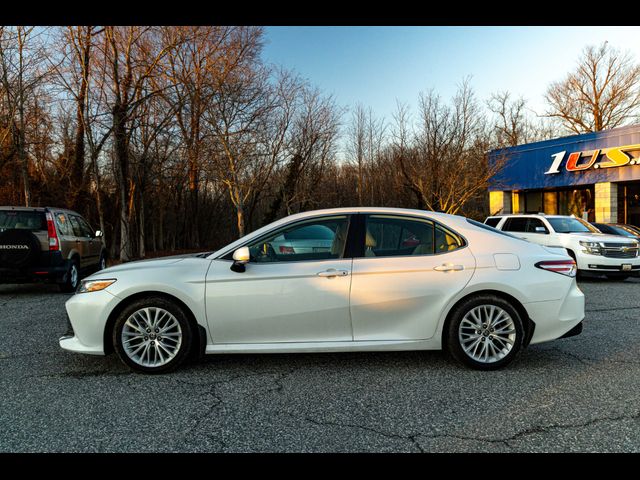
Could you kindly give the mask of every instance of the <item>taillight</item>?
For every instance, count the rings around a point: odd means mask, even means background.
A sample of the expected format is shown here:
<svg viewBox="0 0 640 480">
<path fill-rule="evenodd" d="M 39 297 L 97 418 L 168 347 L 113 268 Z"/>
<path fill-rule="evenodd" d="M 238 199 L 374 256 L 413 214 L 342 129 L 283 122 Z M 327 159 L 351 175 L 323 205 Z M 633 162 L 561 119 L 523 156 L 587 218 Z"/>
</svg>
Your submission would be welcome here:
<svg viewBox="0 0 640 480">
<path fill-rule="evenodd" d="M 571 277 L 575 277 L 577 272 L 576 261 L 572 260 L 564 260 L 542 261 L 535 264 L 535 267 L 561 274 Z"/>
<path fill-rule="evenodd" d="M 50 212 L 46 213 L 48 235 L 49 241 L 49 251 L 60 251 L 60 244 L 55 227 L 53 222 L 53 218 Z"/>
<path fill-rule="evenodd" d="M 279 246 L 279 249 L 280 253 L 285 254 L 293 254 L 295 253 L 293 247 L 285 246 Z"/>
</svg>

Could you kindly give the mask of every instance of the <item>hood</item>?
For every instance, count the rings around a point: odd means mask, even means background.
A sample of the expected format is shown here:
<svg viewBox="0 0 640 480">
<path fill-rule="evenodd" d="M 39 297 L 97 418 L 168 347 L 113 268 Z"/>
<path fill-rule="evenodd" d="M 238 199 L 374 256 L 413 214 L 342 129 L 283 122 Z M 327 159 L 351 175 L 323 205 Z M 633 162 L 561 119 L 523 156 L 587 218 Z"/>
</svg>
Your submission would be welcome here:
<svg viewBox="0 0 640 480">
<path fill-rule="evenodd" d="M 98 277 L 105 278 L 111 274 L 121 274 L 121 273 L 133 270 L 143 270 L 160 268 L 180 262 L 186 258 L 198 256 L 204 254 L 184 254 L 180 255 L 170 256 L 151 259 L 134 261 L 116 265 L 99 271 L 86 278 L 90 279 Z"/>
<path fill-rule="evenodd" d="M 638 243 L 633 238 L 626 237 L 619 235 L 613 235 L 601 233 L 581 232 L 574 232 L 570 233 L 562 233 L 562 235 L 567 235 L 580 240 L 596 242 L 617 243 L 622 243 L 631 244 Z"/>
</svg>

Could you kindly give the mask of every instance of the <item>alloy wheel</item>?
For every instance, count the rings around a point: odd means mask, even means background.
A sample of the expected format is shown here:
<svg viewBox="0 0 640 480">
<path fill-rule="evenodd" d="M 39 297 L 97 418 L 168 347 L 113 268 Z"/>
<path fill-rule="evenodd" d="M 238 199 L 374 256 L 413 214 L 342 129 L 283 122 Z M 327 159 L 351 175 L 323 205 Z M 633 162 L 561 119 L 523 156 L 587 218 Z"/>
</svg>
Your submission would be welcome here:
<svg viewBox="0 0 640 480">
<path fill-rule="evenodd" d="M 157 307 L 145 307 L 134 312 L 126 321 L 123 326 L 121 336 L 122 347 L 128 358 L 138 365 L 145 367 L 160 367 L 165 365 L 175 358 L 179 351 L 182 343 L 182 329 L 176 317 L 165 309 Z"/>
<path fill-rule="evenodd" d="M 467 312 L 460 323 L 458 330 L 458 338 L 461 346 L 466 355 L 477 362 L 488 364 L 496 362 L 506 357 L 512 349 L 516 340 L 516 329 L 514 321 L 508 313 L 500 307 L 495 305 L 486 304 L 477 306 Z"/>
</svg>

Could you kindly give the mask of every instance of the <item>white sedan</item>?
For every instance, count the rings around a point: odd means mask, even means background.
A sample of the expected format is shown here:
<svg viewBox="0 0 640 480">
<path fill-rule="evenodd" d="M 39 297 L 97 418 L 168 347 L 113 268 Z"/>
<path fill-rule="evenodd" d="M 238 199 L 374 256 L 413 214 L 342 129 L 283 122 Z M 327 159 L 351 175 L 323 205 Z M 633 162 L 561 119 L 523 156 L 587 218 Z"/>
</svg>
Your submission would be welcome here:
<svg viewBox="0 0 640 480">
<path fill-rule="evenodd" d="M 488 370 L 508 365 L 524 346 L 579 334 L 584 316 L 584 296 L 576 284 L 576 263 L 561 250 L 533 244 L 464 217 L 426 211 L 389 208 L 342 208 L 295 214 L 261 228 L 215 252 L 128 263 L 103 270 L 83 280 L 76 294 L 65 303 L 71 330 L 58 341 L 64 350 L 101 356 L 113 351 L 132 369 L 149 373 L 169 372 L 192 354 L 428 350 L 447 349 L 456 359 L 473 368 Z M 281 235 L 317 224 L 333 231 L 332 247 L 282 253 L 269 246 Z"/>
</svg>

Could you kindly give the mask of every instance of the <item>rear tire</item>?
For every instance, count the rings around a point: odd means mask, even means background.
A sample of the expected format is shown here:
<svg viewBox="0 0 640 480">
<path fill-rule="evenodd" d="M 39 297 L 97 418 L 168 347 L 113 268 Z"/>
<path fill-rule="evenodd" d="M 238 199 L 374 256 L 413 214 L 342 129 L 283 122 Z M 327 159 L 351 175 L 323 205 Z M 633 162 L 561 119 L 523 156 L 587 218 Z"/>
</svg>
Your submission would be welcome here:
<svg viewBox="0 0 640 480">
<path fill-rule="evenodd" d="M 116 352 L 121 361 L 131 369 L 138 372 L 153 374 L 166 373 L 175 369 L 186 360 L 190 352 L 194 333 L 190 320 L 182 308 L 175 303 L 163 297 L 151 296 L 135 300 L 125 308 L 118 316 L 115 322 L 112 334 L 112 341 Z"/>
<path fill-rule="evenodd" d="M 522 347 L 524 336 L 523 323 L 519 313 L 513 305 L 504 299 L 495 295 L 487 294 L 482 294 L 468 298 L 456 307 L 452 313 L 447 332 L 447 344 L 450 354 L 458 361 L 474 369 L 481 370 L 493 370 L 501 368 L 512 362 Z"/>
<path fill-rule="evenodd" d="M 80 278 L 80 269 L 78 260 L 74 258 L 70 262 L 69 269 L 65 275 L 65 280 L 59 284 L 60 291 L 66 293 L 71 293 L 76 291 L 79 284 Z"/>
<path fill-rule="evenodd" d="M 106 261 L 106 252 L 102 252 L 100 258 L 97 268 L 98 271 L 103 270 L 106 268 L 107 268 Z"/>
</svg>

